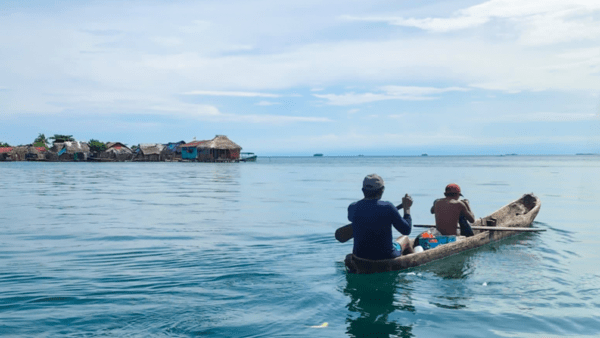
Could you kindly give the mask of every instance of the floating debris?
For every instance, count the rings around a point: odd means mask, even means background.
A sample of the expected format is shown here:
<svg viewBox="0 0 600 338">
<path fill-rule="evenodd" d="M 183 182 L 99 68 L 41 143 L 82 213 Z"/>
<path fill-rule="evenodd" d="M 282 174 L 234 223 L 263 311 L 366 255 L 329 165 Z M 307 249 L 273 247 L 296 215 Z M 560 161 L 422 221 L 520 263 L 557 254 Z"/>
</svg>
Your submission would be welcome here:
<svg viewBox="0 0 600 338">
<path fill-rule="evenodd" d="M 324 328 L 328 327 L 328 322 L 325 322 L 320 325 L 314 326 L 309 326 L 312 328 Z"/>
</svg>

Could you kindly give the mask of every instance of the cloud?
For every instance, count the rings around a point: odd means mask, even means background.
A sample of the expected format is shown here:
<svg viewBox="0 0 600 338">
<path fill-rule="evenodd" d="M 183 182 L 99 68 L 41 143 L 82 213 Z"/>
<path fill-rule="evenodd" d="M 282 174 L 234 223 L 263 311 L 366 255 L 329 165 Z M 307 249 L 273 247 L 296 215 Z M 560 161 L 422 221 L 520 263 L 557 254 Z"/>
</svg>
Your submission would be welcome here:
<svg viewBox="0 0 600 338">
<path fill-rule="evenodd" d="M 497 121 L 522 123 L 527 122 L 564 122 L 587 121 L 591 121 L 593 120 L 600 121 L 600 115 L 593 113 L 568 113 L 546 112 L 534 112 L 536 113 L 531 113 L 515 115 L 511 114 L 505 115 L 498 117 Z"/>
<path fill-rule="evenodd" d="M 276 98 L 281 97 L 281 95 L 275 94 L 264 93 L 252 92 L 248 92 L 226 91 L 206 91 L 199 90 L 195 91 L 191 91 L 183 93 L 185 95 L 196 95 L 215 96 L 219 96 L 242 97 L 261 97 Z"/>
<path fill-rule="evenodd" d="M 180 46 L 184 44 L 184 40 L 182 38 L 173 36 L 167 37 L 161 36 L 157 36 L 150 39 L 159 45 L 166 47 L 171 47 Z"/>
<path fill-rule="evenodd" d="M 360 94 L 354 93 L 348 93 L 339 95 L 333 94 L 313 94 L 315 97 L 327 100 L 329 105 L 338 105 L 342 106 L 347 105 L 353 105 L 379 101 L 388 100 L 404 100 L 411 101 L 432 100 L 438 98 L 431 95 L 455 91 L 468 91 L 468 88 L 454 87 L 442 88 L 407 86 L 383 86 L 379 88 L 384 93 L 364 93 Z"/>
<path fill-rule="evenodd" d="M 315 123 L 332 122 L 331 119 L 324 117 L 298 116 L 276 115 L 270 115 L 225 113 L 220 111 L 217 107 L 208 105 L 181 103 L 173 102 L 169 104 L 155 105 L 150 108 L 157 113 L 167 113 L 171 116 L 175 115 L 181 118 L 191 118 L 202 121 L 216 122 L 239 123 L 278 124 L 304 123 L 302 122 Z"/>
<path fill-rule="evenodd" d="M 266 101 L 261 101 L 257 103 L 256 104 L 256 105 L 261 106 L 269 106 L 282 104 L 278 102 Z"/>
<path fill-rule="evenodd" d="M 118 35 L 123 34 L 123 31 L 114 29 L 81 29 L 82 32 L 97 36 L 114 36 Z"/>
<path fill-rule="evenodd" d="M 525 44 L 537 45 L 585 39 L 597 40 L 600 32 L 600 24 L 595 20 L 595 16 L 600 9 L 600 2 L 580 0 L 573 1 L 553 0 L 492 0 L 480 4 L 456 11 L 449 17 L 410 18 L 385 16 L 353 16 L 347 15 L 340 17 L 346 21 L 381 22 L 396 26 L 413 27 L 436 33 L 442 33 L 479 27 L 494 20 L 503 20 L 522 33 L 519 41 Z"/>
<path fill-rule="evenodd" d="M 203 20 L 195 20 L 190 23 L 190 24 L 179 26 L 178 29 L 181 32 L 188 34 L 201 34 L 206 32 L 212 25 L 213 24 L 209 21 Z"/>
<path fill-rule="evenodd" d="M 387 23 L 391 25 L 401 26 L 414 27 L 435 32 L 446 32 L 454 30 L 469 28 L 483 24 L 489 21 L 489 18 L 481 17 L 467 17 L 445 18 L 431 18 L 417 19 L 411 18 L 407 19 L 400 17 L 387 17 L 373 16 L 363 17 L 347 16 L 341 16 L 342 19 L 350 21 L 375 22 L 380 22 Z"/>
</svg>

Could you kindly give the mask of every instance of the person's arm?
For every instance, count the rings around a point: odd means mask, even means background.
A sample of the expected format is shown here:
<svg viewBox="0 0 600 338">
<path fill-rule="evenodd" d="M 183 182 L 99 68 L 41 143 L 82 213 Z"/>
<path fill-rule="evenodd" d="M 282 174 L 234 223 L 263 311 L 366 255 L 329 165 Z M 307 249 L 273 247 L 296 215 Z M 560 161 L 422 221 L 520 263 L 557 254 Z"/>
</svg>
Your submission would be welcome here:
<svg viewBox="0 0 600 338">
<path fill-rule="evenodd" d="M 437 200 L 434 200 L 433 204 L 430 210 L 431 214 L 435 214 L 435 206 L 436 202 L 440 199 L 435 199 Z"/>
<path fill-rule="evenodd" d="M 466 199 L 461 200 L 461 201 L 464 207 L 462 211 L 463 214 L 468 221 L 472 223 L 475 222 L 475 218 L 474 214 L 471 210 L 470 208 L 469 201 Z"/>
<path fill-rule="evenodd" d="M 404 217 L 400 217 L 400 213 L 396 210 L 394 210 L 392 224 L 401 234 L 405 235 L 409 235 L 411 231 L 412 227 L 412 219 L 410 213 L 410 208 L 413 202 L 411 197 L 407 193 L 402 200 L 402 205 L 404 213 Z"/>
<path fill-rule="evenodd" d="M 355 203 L 353 203 L 348 206 L 348 219 L 351 223 L 353 222 L 355 207 Z"/>
</svg>

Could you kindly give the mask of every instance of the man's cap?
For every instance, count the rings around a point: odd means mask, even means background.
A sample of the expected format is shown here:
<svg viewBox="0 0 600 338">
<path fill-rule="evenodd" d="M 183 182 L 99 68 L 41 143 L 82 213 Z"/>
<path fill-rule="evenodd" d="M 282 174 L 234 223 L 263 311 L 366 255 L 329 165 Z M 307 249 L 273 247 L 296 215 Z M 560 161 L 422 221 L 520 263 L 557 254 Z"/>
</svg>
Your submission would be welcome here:
<svg viewBox="0 0 600 338">
<path fill-rule="evenodd" d="M 370 174 L 365 177 L 363 183 L 363 189 L 368 190 L 378 190 L 384 187 L 384 182 L 382 178 L 376 174 Z"/>
<path fill-rule="evenodd" d="M 463 196 L 461 193 L 461 191 L 460 186 L 454 183 L 450 183 L 452 184 L 448 184 L 445 189 L 445 193 L 450 194 L 457 194 L 461 196 Z"/>
</svg>

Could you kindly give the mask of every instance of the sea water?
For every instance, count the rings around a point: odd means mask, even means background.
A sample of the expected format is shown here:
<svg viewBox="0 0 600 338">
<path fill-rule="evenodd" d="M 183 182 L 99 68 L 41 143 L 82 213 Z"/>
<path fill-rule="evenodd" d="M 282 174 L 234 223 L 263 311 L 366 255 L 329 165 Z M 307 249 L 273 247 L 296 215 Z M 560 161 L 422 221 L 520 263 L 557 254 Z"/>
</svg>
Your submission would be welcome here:
<svg viewBox="0 0 600 338">
<path fill-rule="evenodd" d="M 364 157 L 259 157 L 257 163 L 0 163 L 0 337 L 404 337 L 483 337 L 600 336 L 600 220 L 600 156 Z M 542 208 L 533 225 L 547 232 L 527 233 L 406 271 L 367 275 L 347 275 L 342 259 L 352 250 L 352 241 L 342 244 L 335 241 L 333 232 L 347 223 L 347 205 L 361 198 L 361 184 L 365 174 L 378 173 L 387 183 L 383 199 L 398 205 L 406 192 L 413 196 L 413 224 L 433 224 L 434 218 L 428 211 L 448 183 L 458 183 L 477 217 L 484 217 L 513 200 L 532 192 L 541 198 Z M 414 228 L 411 238 L 422 229 Z"/>
</svg>

